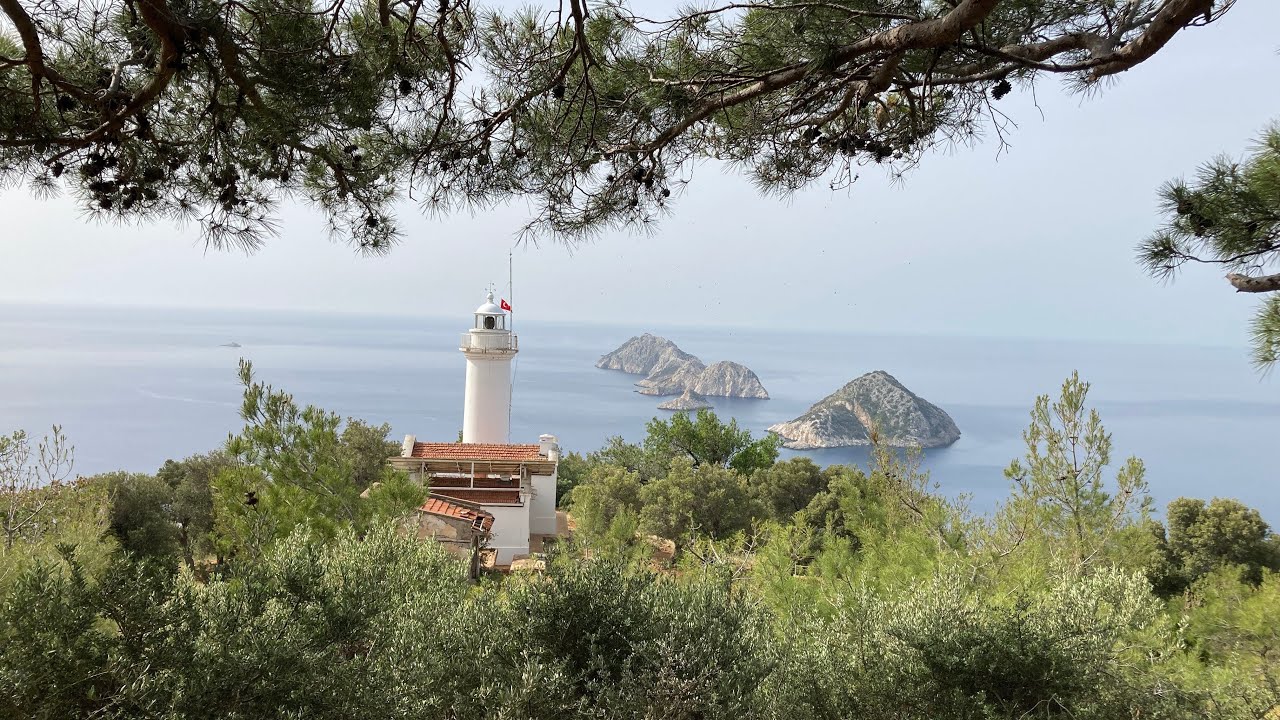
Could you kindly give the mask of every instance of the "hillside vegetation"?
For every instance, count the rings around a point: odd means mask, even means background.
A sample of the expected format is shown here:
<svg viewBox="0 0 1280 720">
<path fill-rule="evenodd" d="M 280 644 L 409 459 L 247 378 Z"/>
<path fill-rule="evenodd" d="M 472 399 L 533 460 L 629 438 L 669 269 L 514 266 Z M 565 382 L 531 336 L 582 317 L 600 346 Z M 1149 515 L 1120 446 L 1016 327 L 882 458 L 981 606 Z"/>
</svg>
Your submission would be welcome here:
<svg viewBox="0 0 1280 720">
<path fill-rule="evenodd" d="M 1256 511 L 1230 499 L 1177 499 L 1160 520 L 1153 518 L 1141 461 L 1113 462 L 1110 437 L 1086 402 L 1088 385 L 1072 376 L 1057 399 L 1036 399 L 1026 434 L 1026 454 L 1008 466 L 1009 495 L 989 517 L 968 513 L 963 501 L 942 496 L 918 469 L 919 455 L 877 447 L 872 467 L 819 467 L 805 459 L 778 460 L 777 438 L 758 439 L 706 411 L 651 422 L 642 444 L 614 440 L 592 454 L 569 453 L 561 463 L 563 503 L 574 515 L 577 531 L 552 549 L 544 572 L 465 580 L 464 567 L 435 544 L 401 537 L 395 520 L 421 501 L 421 490 L 386 467 L 388 429 L 340 419 L 257 381 L 244 366 L 244 430 L 212 454 L 167 463 L 155 475 L 115 473 L 68 482 L 69 445 L 57 431 L 41 445 L 19 432 L 0 441 L 4 546 L 0 561 L 0 717 L 11 718 L 893 718 L 1261 718 L 1277 705 L 1280 586 L 1280 542 Z M 655 562 L 653 535 L 676 549 Z"/>
</svg>

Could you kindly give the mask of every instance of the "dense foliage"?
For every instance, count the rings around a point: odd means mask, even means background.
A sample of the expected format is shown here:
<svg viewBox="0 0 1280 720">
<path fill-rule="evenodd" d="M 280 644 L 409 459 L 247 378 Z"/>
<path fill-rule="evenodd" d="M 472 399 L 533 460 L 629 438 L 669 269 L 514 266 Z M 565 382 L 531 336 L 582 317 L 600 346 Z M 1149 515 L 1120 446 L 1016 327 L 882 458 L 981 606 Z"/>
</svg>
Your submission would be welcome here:
<svg viewBox="0 0 1280 720">
<path fill-rule="evenodd" d="M 421 497 L 385 467 L 387 430 L 337 419 L 256 381 L 245 367 L 244 429 L 223 451 L 167 463 L 156 475 L 114 473 L 59 485 L 41 509 L 51 521 L 26 526 L 0 560 L 0 717 L 213 718 L 794 718 L 1263 718 L 1279 703 L 1280 542 L 1256 511 L 1231 500 L 1175 499 L 1160 522 L 1149 515 L 1141 464 L 1132 459 L 1110 472 L 1111 438 L 1087 404 L 1088 385 L 1072 376 L 1057 399 L 1038 398 L 1026 434 L 1027 454 L 1010 466 L 1011 496 L 990 517 L 969 514 L 962 501 L 943 497 L 919 469 L 919 455 L 874 447 L 871 467 L 820 467 L 804 457 L 735 468 L 732 453 L 693 457 L 667 442 L 673 427 L 691 432 L 681 447 L 713 447 L 729 426 L 710 416 L 651 423 L 644 443 L 611 442 L 600 451 L 565 462 L 576 534 L 553 548 L 543 571 L 467 580 L 464 564 L 435 543 L 404 536 L 396 521 Z M 734 430 L 735 448 L 761 442 Z M 44 488 L 30 488 L 21 498 L 45 500 Z"/>
<path fill-rule="evenodd" d="M 291 0 L 0 1 L 0 183 L 24 183 L 47 195 L 68 188 L 99 218 L 195 218 L 212 244 L 255 247 L 275 229 L 274 212 L 283 197 L 302 197 L 326 211 L 334 234 L 368 251 L 384 251 L 397 235 L 391 206 L 407 191 L 428 210 L 443 211 L 524 196 L 534 210 L 528 230 L 572 238 L 611 226 L 647 223 L 666 211 L 699 160 L 717 159 L 742 168 L 766 191 L 788 192 L 824 177 L 837 187 L 853 183 L 862 164 L 883 164 L 896 177 L 934 147 L 968 142 L 988 128 L 1001 135 L 1012 126 L 994 104 L 1044 75 L 1060 75 L 1076 88 L 1091 88 L 1152 58 L 1184 29 L 1213 22 L 1234 3 L 1209 0 L 846 0 L 740 3 L 681 8 L 669 17 L 652 17 L 623 3 L 573 0 L 561 5 L 494 10 L 463 0 L 385 0 L 316 4 Z"/>
</svg>

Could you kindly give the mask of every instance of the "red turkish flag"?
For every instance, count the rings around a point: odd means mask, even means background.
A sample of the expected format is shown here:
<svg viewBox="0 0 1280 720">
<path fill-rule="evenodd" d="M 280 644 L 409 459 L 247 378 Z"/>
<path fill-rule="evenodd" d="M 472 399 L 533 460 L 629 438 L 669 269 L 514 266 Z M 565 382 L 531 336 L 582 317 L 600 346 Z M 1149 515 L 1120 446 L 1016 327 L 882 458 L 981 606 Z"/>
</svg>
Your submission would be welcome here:
<svg viewBox="0 0 1280 720">
<path fill-rule="evenodd" d="M 500 305 L 501 309 L 505 311 L 512 311 L 512 306 L 504 299 L 500 299 Z"/>
</svg>

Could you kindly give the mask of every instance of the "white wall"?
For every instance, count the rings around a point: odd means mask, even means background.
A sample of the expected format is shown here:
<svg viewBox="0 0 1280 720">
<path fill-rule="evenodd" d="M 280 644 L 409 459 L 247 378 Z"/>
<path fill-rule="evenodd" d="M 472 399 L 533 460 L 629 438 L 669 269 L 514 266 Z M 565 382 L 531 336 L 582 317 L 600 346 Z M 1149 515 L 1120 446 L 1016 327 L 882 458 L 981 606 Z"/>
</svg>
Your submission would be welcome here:
<svg viewBox="0 0 1280 720">
<path fill-rule="evenodd" d="M 510 367 L 513 354 L 491 354 L 467 353 L 467 359 L 463 425 L 463 443 L 509 443 L 509 430 L 511 387 Z"/>
<path fill-rule="evenodd" d="M 556 535 L 556 509 L 555 504 L 557 475 L 547 476 L 535 475 L 530 478 L 532 487 L 530 528 L 532 534 L 547 535 Z"/>
<path fill-rule="evenodd" d="M 526 555 L 529 551 L 529 508 L 525 506 L 505 506 L 483 505 L 484 509 L 494 516 L 494 520 L 488 546 L 496 551 L 496 565 L 509 565 L 517 555 Z"/>
</svg>

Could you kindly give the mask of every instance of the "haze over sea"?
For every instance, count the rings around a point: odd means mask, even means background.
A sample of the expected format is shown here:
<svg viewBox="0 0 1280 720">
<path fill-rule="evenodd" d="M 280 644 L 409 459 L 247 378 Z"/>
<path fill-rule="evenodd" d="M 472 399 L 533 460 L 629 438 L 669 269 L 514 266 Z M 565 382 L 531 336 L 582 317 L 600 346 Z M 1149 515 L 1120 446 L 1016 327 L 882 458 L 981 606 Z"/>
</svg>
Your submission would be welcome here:
<svg viewBox="0 0 1280 720">
<path fill-rule="evenodd" d="M 1021 437 L 1035 395 L 1055 392 L 1073 368 L 1094 385 L 1090 397 L 1114 439 L 1113 465 L 1132 453 L 1145 461 L 1152 494 L 1160 506 L 1177 496 L 1234 497 L 1260 509 L 1267 521 L 1280 526 L 1280 484 L 1272 457 L 1280 423 L 1280 387 L 1250 368 L 1244 348 L 959 337 L 865 336 L 840 331 L 822 332 L 709 327 L 643 327 L 541 323 L 515 316 L 521 349 L 516 365 L 512 442 L 534 442 L 540 433 L 554 433 L 567 450 L 590 452 L 614 434 L 639 441 L 660 400 L 633 392 L 634 376 L 593 368 L 599 356 L 644 330 L 662 334 L 705 361 L 734 360 L 752 367 L 772 396 L 771 400 L 712 399 L 718 411 L 755 432 L 792 417 L 857 375 L 881 368 L 952 416 L 964 435 L 954 446 L 927 451 L 924 463 L 942 493 L 970 493 L 976 510 L 989 510 L 1009 489 L 1002 468 L 1025 451 Z M 465 365 L 456 345 L 471 320 L 307 313 L 0 305 L 0 432 L 21 428 L 38 435 L 60 422 L 76 449 L 76 471 L 83 475 L 116 469 L 153 472 L 164 460 L 212 450 L 239 428 L 238 358 L 252 359 L 259 378 L 292 393 L 299 402 L 392 427 L 394 440 L 412 432 L 421 440 L 453 441 L 460 428 Z M 866 463 L 865 449 L 803 452 L 820 463 Z"/>
</svg>

